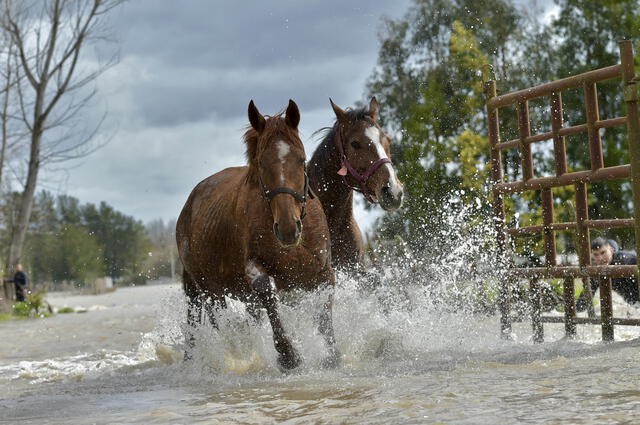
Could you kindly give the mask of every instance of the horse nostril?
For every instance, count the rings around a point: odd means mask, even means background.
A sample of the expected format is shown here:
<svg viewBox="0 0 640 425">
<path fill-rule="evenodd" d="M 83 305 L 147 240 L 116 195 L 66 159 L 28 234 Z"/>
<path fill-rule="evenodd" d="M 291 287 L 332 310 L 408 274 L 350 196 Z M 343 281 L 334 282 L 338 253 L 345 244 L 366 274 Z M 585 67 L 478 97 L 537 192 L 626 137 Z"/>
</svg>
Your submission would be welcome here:
<svg viewBox="0 0 640 425">
<path fill-rule="evenodd" d="M 300 235 L 302 228 L 302 223 L 300 219 L 296 220 L 296 238 Z"/>
<path fill-rule="evenodd" d="M 387 200 L 392 200 L 393 198 L 392 191 L 391 193 L 391 188 L 388 186 L 384 186 L 382 189 L 382 196 Z"/>
<path fill-rule="evenodd" d="M 275 235 L 279 238 L 280 238 L 278 224 L 277 222 L 274 222 L 273 229 Z"/>
</svg>

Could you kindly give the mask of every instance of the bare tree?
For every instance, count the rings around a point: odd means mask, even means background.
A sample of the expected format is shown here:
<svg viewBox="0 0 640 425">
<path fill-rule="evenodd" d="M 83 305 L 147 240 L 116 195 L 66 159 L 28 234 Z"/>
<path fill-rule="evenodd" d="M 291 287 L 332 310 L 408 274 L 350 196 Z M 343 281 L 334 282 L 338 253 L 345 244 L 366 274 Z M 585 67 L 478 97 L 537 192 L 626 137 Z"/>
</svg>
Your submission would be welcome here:
<svg viewBox="0 0 640 425">
<path fill-rule="evenodd" d="M 7 43 L 3 45 L 2 54 L 2 59 L 0 62 L 2 69 L 0 74 L 2 85 L 0 93 L 1 98 L 0 111 L 0 164 L 0 188 L 2 180 L 4 168 L 6 151 L 9 143 L 9 130 L 10 120 L 9 107 L 12 90 L 14 87 L 16 78 L 14 70 L 14 64 L 12 63 L 14 50 L 12 43 Z"/>
<path fill-rule="evenodd" d="M 32 209 L 39 171 L 44 163 L 67 160 L 87 155 L 98 147 L 92 142 L 102 120 L 91 130 L 83 129 L 80 134 L 76 132 L 80 112 L 84 111 L 96 92 L 94 85 L 97 77 L 115 62 L 115 57 L 88 69 L 81 65 L 81 53 L 86 50 L 86 45 L 104 38 L 106 34 L 106 14 L 124 0 L 0 0 L 2 7 L 0 26 L 15 50 L 17 59 L 16 74 L 24 77 L 25 83 L 17 85 L 19 117 L 28 132 L 29 148 L 27 174 L 11 242 L 7 267 L 12 268 L 20 261 L 26 233 Z"/>
</svg>

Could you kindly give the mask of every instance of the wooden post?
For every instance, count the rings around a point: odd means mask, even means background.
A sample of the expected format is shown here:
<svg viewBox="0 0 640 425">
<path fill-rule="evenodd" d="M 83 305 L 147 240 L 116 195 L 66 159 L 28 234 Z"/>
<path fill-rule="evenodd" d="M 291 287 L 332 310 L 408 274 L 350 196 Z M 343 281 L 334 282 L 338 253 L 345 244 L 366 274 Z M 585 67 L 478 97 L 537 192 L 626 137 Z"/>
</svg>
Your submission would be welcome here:
<svg viewBox="0 0 640 425">
<path fill-rule="evenodd" d="M 614 340 L 613 310 L 612 301 L 612 282 L 610 277 L 604 277 L 599 279 L 600 299 L 601 307 L 602 337 L 603 341 L 610 342 Z"/>
<path fill-rule="evenodd" d="M 590 243 L 589 230 L 585 223 L 588 218 L 588 206 L 587 189 L 585 183 L 575 183 L 576 193 L 576 230 L 578 246 L 577 247 L 580 267 L 584 267 L 590 265 L 591 260 L 590 255 Z M 582 278 L 583 284 L 583 290 L 587 299 L 588 306 L 587 310 L 589 318 L 595 317 L 595 312 L 592 301 L 593 295 L 591 289 L 591 283 L 589 278 Z"/>
<path fill-rule="evenodd" d="M 538 343 L 544 342 L 544 331 L 543 324 L 541 320 L 541 298 L 540 281 L 536 278 L 530 280 L 530 298 L 532 322 L 533 338 L 533 342 Z"/>
<path fill-rule="evenodd" d="M 520 148 L 522 173 L 524 181 L 530 180 L 534 176 L 531 145 L 525 141 L 527 137 L 531 136 L 528 101 L 523 101 L 518 103 L 517 107 L 517 111 L 519 127 Z"/>
<path fill-rule="evenodd" d="M 575 292 L 574 277 L 565 277 L 563 287 L 565 311 L 564 319 L 565 325 L 565 334 L 568 339 L 573 339 L 576 335 L 576 326 L 575 319 L 576 315 Z"/>
<path fill-rule="evenodd" d="M 551 112 L 555 162 L 556 174 L 558 176 L 567 173 L 567 164 L 566 153 L 565 138 L 559 133 L 563 126 L 563 110 L 561 94 L 559 92 L 551 94 L 550 108 Z"/>
<path fill-rule="evenodd" d="M 594 170 L 604 167 L 602 149 L 602 145 L 599 131 L 596 127 L 596 123 L 599 119 L 598 103 L 596 85 L 595 83 L 585 83 L 584 88 L 585 102 L 588 134 L 590 155 L 591 165 L 591 169 Z"/>
<path fill-rule="evenodd" d="M 497 146 L 500 140 L 499 133 L 499 118 L 497 108 L 489 108 L 487 105 L 487 113 L 490 147 L 491 145 L 491 183 L 492 187 L 497 184 L 502 182 L 503 176 L 501 152 Z M 508 268 L 510 261 L 507 251 L 507 235 L 505 225 L 504 195 L 496 191 L 493 191 L 493 204 L 494 224 L 496 231 L 498 249 L 500 262 L 503 268 Z M 501 337 L 504 339 L 511 339 L 511 331 L 512 331 L 510 314 L 511 306 L 511 278 L 508 275 L 501 283 L 499 291 L 499 306 L 501 317 Z M 487 101 L 497 96 L 496 81 L 489 81 L 485 83 L 485 94 Z"/>
<path fill-rule="evenodd" d="M 638 90 L 635 78 L 634 57 L 633 46 L 630 40 L 623 40 L 619 45 L 622 67 L 622 75 L 625 105 L 626 107 L 628 138 L 630 157 L 631 175 L 631 179 L 634 203 L 634 215 L 635 221 L 634 225 L 636 252 L 640 254 L 640 116 L 638 108 Z M 636 274 L 636 280 L 640 294 L 640 270 Z"/>
</svg>

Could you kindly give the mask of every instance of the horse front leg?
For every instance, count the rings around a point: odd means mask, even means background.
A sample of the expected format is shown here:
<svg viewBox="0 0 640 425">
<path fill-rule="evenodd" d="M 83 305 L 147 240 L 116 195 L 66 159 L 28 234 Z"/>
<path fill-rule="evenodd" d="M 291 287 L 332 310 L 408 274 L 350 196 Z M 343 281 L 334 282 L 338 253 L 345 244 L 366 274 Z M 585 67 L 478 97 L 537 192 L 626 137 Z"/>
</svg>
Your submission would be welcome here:
<svg viewBox="0 0 640 425">
<path fill-rule="evenodd" d="M 301 358 L 293 346 L 289 338 L 286 334 L 279 316 L 278 307 L 279 303 L 275 287 L 269 275 L 251 262 L 247 272 L 247 277 L 259 300 L 266 310 L 272 329 L 275 348 L 278 353 L 278 362 L 282 369 L 289 370 L 293 369 L 299 366 L 301 362 Z"/>
<path fill-rule="evenodd" d="M 226 309 L 227 305 L 224 295 L 216 295 L 210 295 L 207 300 L 204 304 L 203 307 L 209 319 L 210 324 L 214 329 L 218 330 L 218 324 L 217 320 L 216 315 L 218 311 Z"/>
<path fill-rule="evenodd" d="M 195 329 L 201 324 L 202 314 L 202 304 L 200 296 L 190 297 L 188 295 L 187 304 L 187 326 L 185 336 L 186 348 L 184 354 L 184 360 L 191 360 L 193 351 L 195 346 Z"/>
<path fill-rule="evenodd" d="M 333 286 L 331 286 L 327 301 L 323 304 L 319 314 L 317 315 L 318 329 L 320 333 L 323 337 L 328 348 L 329 354 L 322 362 L 323 367 L 332 368 L 336 367 L 340 362 L 341 354 L 336 346 L 336 342 L 334 332 L 332 316 L 333 298 Z"/>
<path fill-rule="evenodd" d="M 192 352 L 195 346 L 195 329 L 201 324 L 202 310 L 202 303 L 199 290 L 190 274 L 185 269 L 183 272 L 183 289 L 187 299 L 187 325 L 185 331 L 185 340 L 186 346 L 184 354 L 184 360 L 192 360 Z"/>
</svg>

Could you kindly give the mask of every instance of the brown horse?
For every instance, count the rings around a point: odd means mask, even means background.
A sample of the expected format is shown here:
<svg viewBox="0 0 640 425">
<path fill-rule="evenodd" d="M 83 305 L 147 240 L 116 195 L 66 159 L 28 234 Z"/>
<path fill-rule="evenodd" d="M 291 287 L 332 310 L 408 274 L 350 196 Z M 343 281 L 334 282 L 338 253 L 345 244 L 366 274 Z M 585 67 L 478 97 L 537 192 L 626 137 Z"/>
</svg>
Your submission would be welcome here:
<svg viewBox="0 0 640 425">
<path fill-rule="evenodd" d="M 400 208 L 403 197 L 403 188 L 389 159 L 391 139 L 381 128 L 378 123 L 379 104 L 374 96 L 370 102 L 369 107 L 345 111 L 330 101 L 337 119 L 315 151 L 309 163 L 308 171 L 312 188 L 321 201 L 329 224 L 332 254 L 332 263 L 335 268 L 353 268 L 362 264 L 364 256 L 364 247 L 361 233 L 353 213 L 353 190 L 360 191 L 369 202 L 378 203 L 384 210 L 394 210 Z"/>
<path fill-rule="evenodd" d="M 244 136 L 248 166 L 228 168 L 205 179 L 194 188 L 179 217 L 176 228 L 176 236 L 180 257 L 184 267 L 183 286 L 188 299 L 188 322 L 190 330 L 187 336 L 188 354 L 194 343 L 193 327 L 201 322 L 203 302 L 207 301 L 220 308 L 225 308 L 225 295 L 245 301 L 250 308 L 254 302 L 260 304 L 265 308 L 272 327 L 275 346 L 282 369 L 291 369 L 300 365 L 301 359 L 284 330 L 278 311 L 278 291 L 299 288 L 311 290 L 327 285 L 333 289 L 335 277 L 331 264 L 329 232 L 324 214 L 318 199 L 311 199 L 306 171 L 305 152 L 297 130 L 300 117 L 297 105 L 291 99 L 285 114 L 264 118 L 251 100 L 248 110 L 250 126 Z M 335 364 L 339 358 L 333 333 L 330 296 L 319 317 L 319 329 L 329 348 L 328 364 Z M 212 313 L 209 317 L 215 327 L 215 317 Z M 254 314 L 260 311 L 247 309 Z"/>
</svg>

